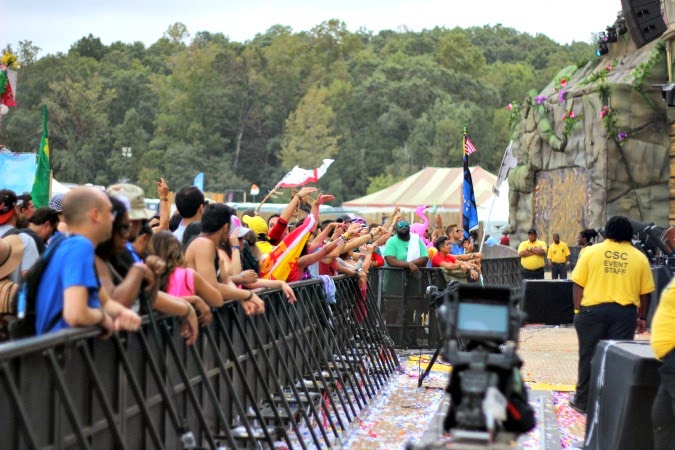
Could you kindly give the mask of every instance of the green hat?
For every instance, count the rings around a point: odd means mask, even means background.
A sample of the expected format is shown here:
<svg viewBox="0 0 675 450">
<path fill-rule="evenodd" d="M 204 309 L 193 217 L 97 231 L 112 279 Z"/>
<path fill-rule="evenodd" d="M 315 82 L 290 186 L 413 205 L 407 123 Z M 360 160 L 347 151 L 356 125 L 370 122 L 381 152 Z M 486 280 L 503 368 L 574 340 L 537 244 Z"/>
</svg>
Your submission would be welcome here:
<svg viewBox="0 0 675 450">
<path fill-rule="evenodd" d="M 150 219 L 155 216 L 156 211 L 146 208 L 144 193 L 143 189 L 135 185 L 121 183 L 123 184 L 116 184 L 108 187 L 107 192 L 111 195 L 116 197 L 123 201 L 127 205 L 128 213 L 130 220 L 137 220 Z"/>
</svg>

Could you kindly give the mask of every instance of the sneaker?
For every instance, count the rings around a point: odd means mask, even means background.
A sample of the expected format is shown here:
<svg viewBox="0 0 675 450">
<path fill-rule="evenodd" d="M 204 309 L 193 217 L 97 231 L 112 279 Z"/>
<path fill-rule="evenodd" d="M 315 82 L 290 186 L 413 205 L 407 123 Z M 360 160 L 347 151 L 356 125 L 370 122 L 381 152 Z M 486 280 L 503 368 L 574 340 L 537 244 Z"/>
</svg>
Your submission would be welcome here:
<svg viewBox="0 0 675 450">
<path fill-rule="evenodd" d="M 587 413 L 587 409 L 586 407 L 579 404 L 576 400 L 576 396 L 569 400 L 569 406 L 576 411 L 581 414 L 585 414 Z"/>
</svg>

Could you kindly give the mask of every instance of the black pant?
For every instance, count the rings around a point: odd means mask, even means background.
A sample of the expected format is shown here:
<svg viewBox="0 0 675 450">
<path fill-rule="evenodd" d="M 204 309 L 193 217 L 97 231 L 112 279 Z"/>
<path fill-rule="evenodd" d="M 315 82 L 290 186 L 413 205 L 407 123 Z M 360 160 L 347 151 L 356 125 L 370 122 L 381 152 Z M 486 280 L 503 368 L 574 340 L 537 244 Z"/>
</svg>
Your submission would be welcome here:
<svg viewBox="0 0 675 450">
<path fill-rule="evenodd" d="M 567 279 L 567 268 L 565 263 L 552 263 L 551 269 L 552 279 Z"/>
<path fill-rule="evenodd" d="M 524 279 L 532 279 L 534 280 L 541 279 L 543 280 L 545 278 L 544 273 L 544 269 L 543 267 L 539 269 L 533 270 L 529 270 L 521 267 L 522 277 Z"/>
<path fill-rule="evenodd" d="M 633 305 L 625 306 L 613 302 L 587 307 L 582 307 L 574 319 L 574 325 L 578 336 L 579 346 L 578 379 L 576 387 L 575 404 L 585 409 L 587 405 L 591 372 L 591 363 L 596 347 L 600 340 L 633 340 L 637 323 L 637 307 Z"/>
<path fill-rule="evenodd" d="M 666 449 L 675 449 L 675 349 L 664 358 L 664 364 L 660 369 L 661 379 L 661 383 L 658 391 L 656 395 L 652 409 L 652 418 L 654 438 L 654 447 L 659 450 Z"/>
</svg>

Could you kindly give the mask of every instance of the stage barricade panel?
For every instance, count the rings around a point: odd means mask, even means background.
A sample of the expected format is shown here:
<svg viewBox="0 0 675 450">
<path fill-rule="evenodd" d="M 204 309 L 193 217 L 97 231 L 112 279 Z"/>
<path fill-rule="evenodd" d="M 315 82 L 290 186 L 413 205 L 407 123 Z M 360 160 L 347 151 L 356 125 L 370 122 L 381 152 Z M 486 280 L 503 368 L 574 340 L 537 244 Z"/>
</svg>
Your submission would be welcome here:
<svg viewBox="0 0 675 450">
<path fill-rule="evenodd" d="M 584 449 L 591 450 L 604 450 L 608 449 L 621 450 L 646 449 L 653 448 L 651 409 L 660 381 L 658 370 L 661 364 L 654 356 L 649 342 L 625 341 L 601 341 L 598 345 L 593 359 L 586 425 L 586 438 Z"/>
<path fill-rule="evenodd" d="M 398 268 L 380 267 L 369 271 L 369 284 L 374 293 L 378 307 L 395 346 L 399 348 L 418 348 L 435 349 L 439 343 L 439 333 L 435 313 L 424 298 L 427 286 L 433 285 L 442 290 L 447 284 L 440 269 L 434 268 L 422 268 L 416 273 Z M 483 283 L 487 286 L 505 286 L 511 288 L 514 293 L 519 294 L 521 278 L 519 257 L 495 257 L 484 259 L 482 263 Z"/>
<path fill-rule="evenodd" d="M 303 447 L 295 436 L 310 434 L 308 445 L 336 440 L 392 376 L 399 364 L 370 289 L 364 298 L 355 278 L 335 277 L 338 303 L 327 306 L 321 280 L 302 281 L 292 285 L 299 301 L 290 306 L 279 290 L 259 293 L 267 305 L 265 314 L 248 318 L 235 303 L 216 310 L 210 327 L 201 327 L 199 341 L 192 347 L 185 347 L 177 319 L 158 316 L 153 324 L 147 315 L 138 333 L 122 333 L 101 341 L 99 329 L 75 329 L 0 345 L 0 401 L 4 407 L 0 428 L 5 448 L 74 448 L 110 449 L 181 448 L 180 438 L 192 434 L 198 447 L 269 448 L 281 442 L 290 449 Z M 320 398 L 310 406 L 305 400 Z M 269 423 L 265 433 L 259 423 Z M 236 435 L 236 426 L 247 430 Z"/>
<path fill-rule="evenodd" d="M 549 325 L 572 324 L 574 320 L 573 287 L 573 282 L 570 280 L 522 280 L 522 299 L 521 310 L 527 314 L 526 323 L 541 323 Z"/>
</svg>

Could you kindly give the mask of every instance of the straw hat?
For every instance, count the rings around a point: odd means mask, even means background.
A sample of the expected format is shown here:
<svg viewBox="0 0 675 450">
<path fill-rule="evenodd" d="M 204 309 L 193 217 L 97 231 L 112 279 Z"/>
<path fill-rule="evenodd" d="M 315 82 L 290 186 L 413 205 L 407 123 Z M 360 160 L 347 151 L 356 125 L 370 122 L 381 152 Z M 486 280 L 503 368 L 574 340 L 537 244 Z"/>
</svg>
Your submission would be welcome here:
<svg viewBox="0 0 675 450">
<path fill-rule="evenodd" d="M 0 239 L 0 279 L 4 278 L 13 272 L 20 264 L 23 254 L 23 243 L 18 235 L 11 235 L 4 238 Z"/>
<path fill-rule="evenodd" d="M 13 298 L 14 298 L 19 286 L 8 279 L 3 279 L 5 280 L 0 280 L 0 315 L 7 314 L 15 314 L 15 309 L 13 305 Z"/>
</svg>

